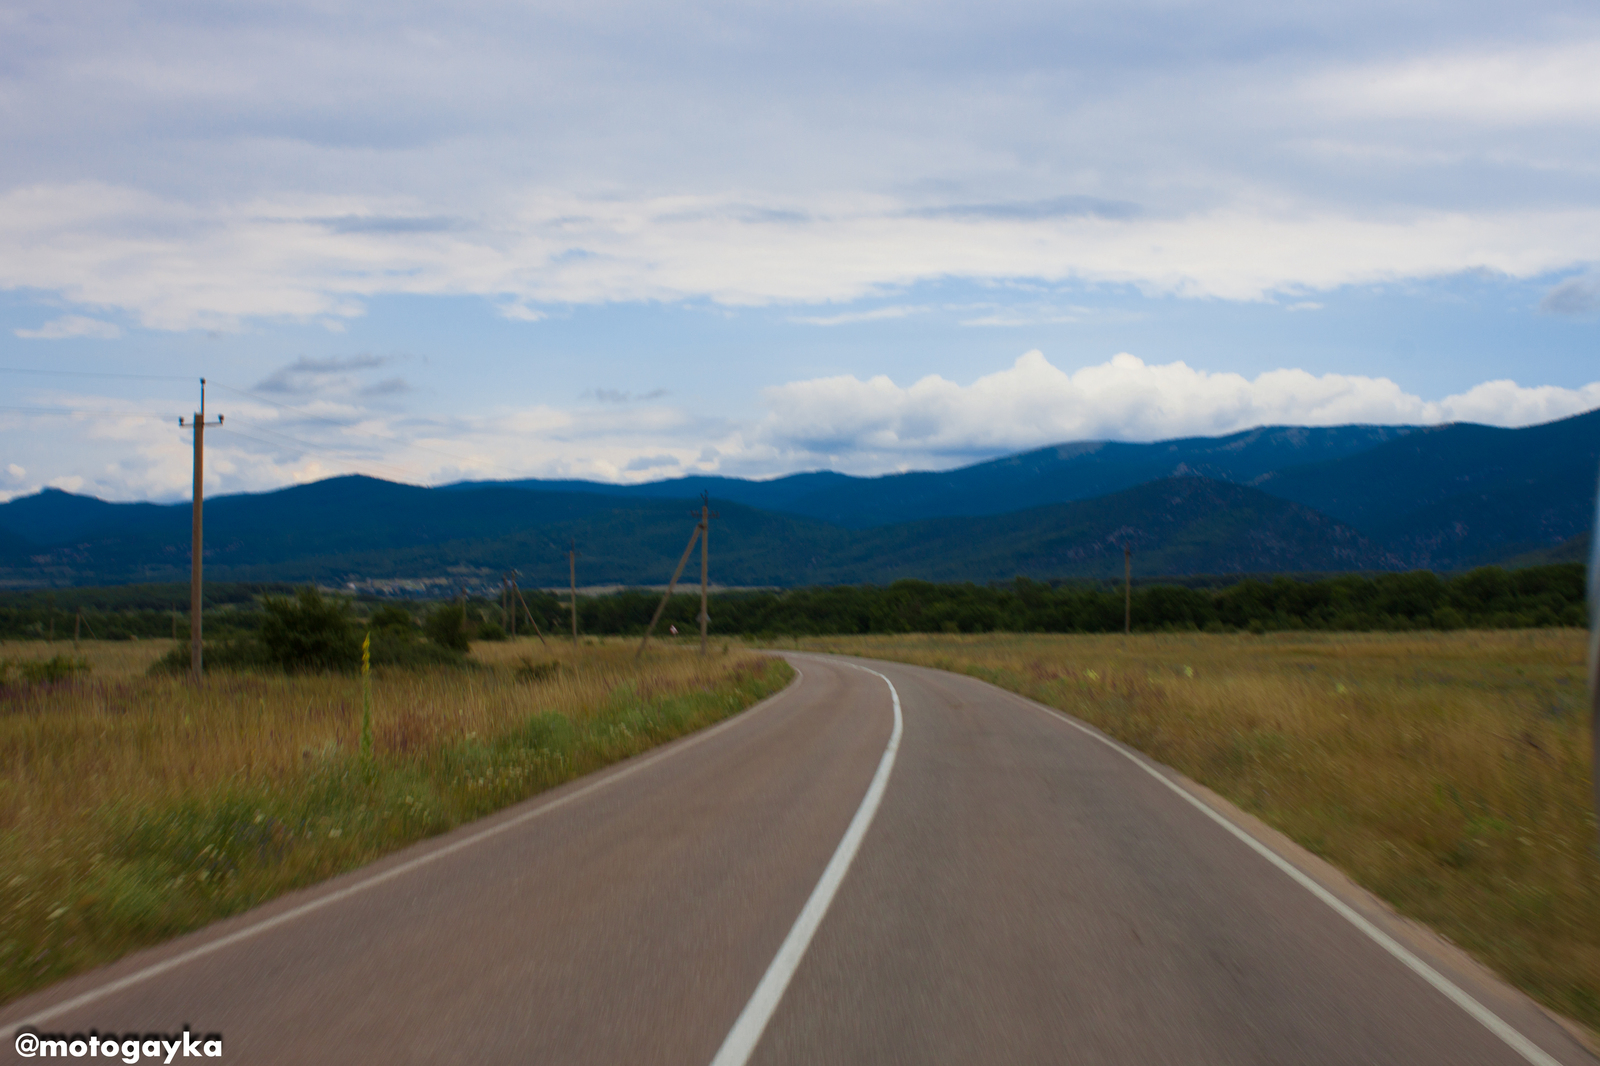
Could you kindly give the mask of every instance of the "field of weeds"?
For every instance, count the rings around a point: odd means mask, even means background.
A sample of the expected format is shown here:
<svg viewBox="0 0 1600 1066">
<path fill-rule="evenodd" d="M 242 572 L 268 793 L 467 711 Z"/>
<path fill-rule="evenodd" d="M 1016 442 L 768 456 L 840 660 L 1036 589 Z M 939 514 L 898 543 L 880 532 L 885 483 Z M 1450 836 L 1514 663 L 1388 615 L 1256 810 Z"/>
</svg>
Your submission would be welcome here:
<svg viewBox="0 0 1600 1066">
<path fill-rule="evenodd" d="M 1600 1029 L 1600 867 L 1593 802 L 1584 630 L 1545 630 L 1448 633 L 1074 636 L 1012 635 L 819 638 L 799 641 L 800 647 L 894 660 L 968 673 L 1072 714 L 1200 782 L 1338 866 L 1406 914 L 1427 923 L 1547 1005 Z"/>
<path fill-rule="evenodd" d="M 376 670 L 370 677 L 372 758 L 362 759 L 362 679 L 346 674 L 217 673 L 200 684 L 147 672 L 172 642 L 141 642 L 0 644 L 0 657 L 20 666 L 0 690 L 0 1001 L 340 872 L 735 713 L 782 687 L 793 674 L 785 664 L 737 650 L 702 658 L 683 647 L 655 648 L 637 665 L 632 642 L 550 643 L 519 641 L 475 646 L 468 669 Z M 50 683 L 19 681 L 21 664 L 42 662 L 60 653 L 87 659 L 90 671 Z"/>
</svg>

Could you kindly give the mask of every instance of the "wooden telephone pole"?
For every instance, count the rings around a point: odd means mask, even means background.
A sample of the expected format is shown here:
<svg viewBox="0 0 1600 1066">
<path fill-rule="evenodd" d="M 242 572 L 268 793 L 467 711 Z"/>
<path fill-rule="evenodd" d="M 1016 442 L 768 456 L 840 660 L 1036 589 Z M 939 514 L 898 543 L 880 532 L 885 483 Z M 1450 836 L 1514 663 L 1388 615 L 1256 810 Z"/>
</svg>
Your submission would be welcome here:
<svg viewBox="0 0 1600 1066">
<path fill-rule="evenodd" d="M 1125 635 L 1131 635 L 1131 547 L 1125 543 L 1124 547 L 1125 565 Z"/>
<path fill-rule="evenodd" d="M 721 516 L 709 509 L 709 492 L 702 492 L 702 506 L 700 511 L 698 528 L 700 532 L 701 556 L 701 605 L 699 619 L 701 641 L 700 652 L 703 658 L 708 654 L 708 561 L 709 519 Z"/>
<path fill-rule="evenodd" d="M 196 682 L 202 677 L 202 626 L 203 492 L 204 431 L 207 425 L 222 426 L 223 416 L 219 415 L 215 422 L 207 423 L 205 419 L 205 378 L 200 378 L 200 409 L 189 424 L 194 430 L 193 460 L 191 579 L 191 673 Z M 185 420 L 180 416 L 180 427 L 185 426 Z"/>
<path fill-rule="evenodd" d="M 512 569 L 504 574 L 502 580 L 502 605 L 508 636 L 515 638 L 519 604 L 543 646 L 549 647 L 547 642 L 523 596 L 517 583 L 520 572 Z"/>
<path fill-rule="evenodd" d="M 571 603 L 571 621 L 572 637 L 575 649 L 578 645 L 578 638 L 576 600 L 575 560 L 578 555 L 575 546 L 575 540 L 573 540 L 569 552 L 569 572 Z"/>
<path fill-rule="evenodd" d="M 707 630 L 709 618 L 707 610 L 707 592 L 708 558 L 704 539 L 708 532 L 709 520 L 721 516 L 718 512 L 710 511 L 708 493 L 702 493 L 702 507 L 698 515 L 691 513 L 698 521 L 670 581 L 669 585 L 653 615 L 636 653 L 636 659 L 642 656 L 655 627 L 672 595 L 697 541 L 702 543 L 702 567 L 700 624 L 701 630 L 701 655 L 707 655 Z"/>
</svg>

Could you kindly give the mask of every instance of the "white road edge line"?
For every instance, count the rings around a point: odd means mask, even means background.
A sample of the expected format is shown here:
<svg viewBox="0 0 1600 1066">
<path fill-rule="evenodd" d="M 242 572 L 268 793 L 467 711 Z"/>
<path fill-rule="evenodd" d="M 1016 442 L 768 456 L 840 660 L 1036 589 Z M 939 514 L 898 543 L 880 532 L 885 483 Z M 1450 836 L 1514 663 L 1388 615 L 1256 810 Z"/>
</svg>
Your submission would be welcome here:
<svg viewBox="0 0 1600 1066">
<path fill-rule="evenodd" d="M 753 714 L 798 689 L 805 675 L 795 666 L 796 680 L 784 689 L 740 713 L 669 748 L 665 748 L 556 799 L 352 885 L 309 902 L 64 1001 L 54 1004 L 18 1021 L 6 1024 L 13 1034 L 61 1014 L 89 1004 L 336 903 L 439 860 L 576 801 L 643 770 L 661 760 L 687 750 L 742 721 L 747 721 Z"/>
<path fill-rule="evenodd" d="M 1271 863 L 1463 1010 L 1526 1060 L 1536 1066 L 1563 1066 L 1560 1062 L 1544 1051 L 1517 1030 L 1295 866 L 1150 765 L 1137 753 L 1059 711 L 1008 692 L 1005 693 L 1099 741 L 1126 758 Z"/>
<path fill-rule="evenodd" d="M 854 663 L 840 663 L 875 675 L 887 684 L 893 704 L 893 731 L 868 790 L 822 875 L 759 984 L 711 1062 L 711 1066 L 745 1066 L 770 1021 L 853 860 L 879 806 L 893 768 L 903 728 L 900 700 L 894 685 L 885 675 Z"/>
</svg>

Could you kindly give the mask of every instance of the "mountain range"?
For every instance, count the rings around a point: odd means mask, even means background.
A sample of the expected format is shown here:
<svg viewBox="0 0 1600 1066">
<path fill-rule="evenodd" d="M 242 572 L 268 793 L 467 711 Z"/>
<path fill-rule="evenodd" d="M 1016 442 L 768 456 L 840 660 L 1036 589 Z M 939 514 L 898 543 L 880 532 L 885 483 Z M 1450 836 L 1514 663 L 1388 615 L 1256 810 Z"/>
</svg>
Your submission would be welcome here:
<svg viewBox="0 0 1600 1066">
<path fill-rule="evenodd" d="M 861 477 L 818 471 L 763 481 L 697 476 L 628 486 L 579 481 L 463 482 L 431 489 L 351 475 L 265 493 L 216 496 L 206 501 L 206 572 L 221 580 L 324 582 L 455 575 L 465 581 L 517 568 L 528 585 L 559 585 L 567 579 L 566 547 L 577 542 L 583 584 L 662 584 L 670 574 L 692 527 L 689 510 L 706 491 L 720 513 L 711 534 L 714 579 L 721 584 L 789 586 L 890 581 L 1097 578 L 1121 574 L 1125 544 L 1143 575 L 1366 571 L 1426 568 L 1449 572 L 1487 563 L 1582 557 L 1595 511 L 1596 470 L 1600 463 L 1600 410 L 1516 430 L 1461 423 L 1439 426 L 1266 427 L 1225 436 L 1149 443 L 1085 442 L 1062 444 L 951 470 Z M 0 505 L 0 587 L 184 580 L 189 566 L 189 504 L 117 503 L 50 489 Z"/>
</svg>

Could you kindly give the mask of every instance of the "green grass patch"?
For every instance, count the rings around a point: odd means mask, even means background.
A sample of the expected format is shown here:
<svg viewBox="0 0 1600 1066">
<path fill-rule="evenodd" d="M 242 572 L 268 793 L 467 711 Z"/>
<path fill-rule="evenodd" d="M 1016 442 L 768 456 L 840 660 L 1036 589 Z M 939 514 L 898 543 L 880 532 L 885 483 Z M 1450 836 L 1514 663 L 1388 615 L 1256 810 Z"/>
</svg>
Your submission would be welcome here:
<svg viewBox="0 0 1600 1066">
<path fill-rule="evenodd" d="M 238 776 L 154 802 L 135 799 L 102 804 L 63 836 L 23 849 L 13 833 L 0 838 L 0 998 L 7 1001 L 36 988 L 342 872 L 729 717 L 782 688 L 794 674 L 782 660 L 745 658 L 690 686 L 630 678 L 608 685 L 597 703 L 567 712 L 535 709 L 492 734 L 434 735 L 420 744 L 408 743 L 405 720 L 387 730 L 369 763 L 354 745 L 333 741 L 304 753 L 302 770 L 268 779 Z"/>
</svg>

